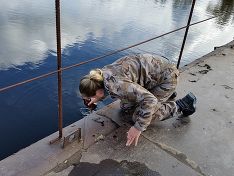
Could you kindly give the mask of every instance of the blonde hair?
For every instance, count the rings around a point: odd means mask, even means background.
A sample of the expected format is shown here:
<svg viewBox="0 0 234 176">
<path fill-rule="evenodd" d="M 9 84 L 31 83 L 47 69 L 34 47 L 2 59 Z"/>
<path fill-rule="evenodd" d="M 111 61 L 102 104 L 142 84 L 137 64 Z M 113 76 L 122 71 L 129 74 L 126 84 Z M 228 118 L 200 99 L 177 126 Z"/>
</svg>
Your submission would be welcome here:
<svg viewBox="0 0 234 176">
<path fill-rule="evenodd" d="M 95 70 L 91 70 L 89 74 L 83 77 L 80 81 L 79 89 L 82 96 L 91 97 L 96 95 L 96 91 L 99 89 L 103 89 L 104 88 L 103 73 L 101 69 L 93 69 Z"/>
</svg>

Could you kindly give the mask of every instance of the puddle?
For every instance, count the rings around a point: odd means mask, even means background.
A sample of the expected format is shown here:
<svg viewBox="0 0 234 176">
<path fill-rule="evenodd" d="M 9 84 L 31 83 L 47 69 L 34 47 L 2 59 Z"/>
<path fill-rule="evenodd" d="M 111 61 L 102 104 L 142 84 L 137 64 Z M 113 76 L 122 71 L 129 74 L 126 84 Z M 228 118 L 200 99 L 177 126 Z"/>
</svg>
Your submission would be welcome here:
<svg viewBox="0 0 234 176">
<path fill-rule="evenodd" d="M 74 169 L 70 172 L 69 176 L 85 175 L 86 176 L 111 176 L 135 176 L 139 175 L 144 176 L 162 176 L 157 172 L 149 169 L 145 164 L 137 162 L 129 162 L 126 160 L 124 160 L 120 162 L 114 160 L 108 159 L 102 161 L 98 164 L 90 163 L 86 162 L 82 162 L 76 165 L 75 165 Z"/>
</svg>

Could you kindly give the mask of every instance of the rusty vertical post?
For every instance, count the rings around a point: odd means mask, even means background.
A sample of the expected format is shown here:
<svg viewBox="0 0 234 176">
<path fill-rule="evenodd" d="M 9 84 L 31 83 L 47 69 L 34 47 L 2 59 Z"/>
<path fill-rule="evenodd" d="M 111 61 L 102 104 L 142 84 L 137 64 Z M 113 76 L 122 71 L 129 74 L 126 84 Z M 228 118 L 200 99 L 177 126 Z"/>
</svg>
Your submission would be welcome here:
<svg viewBox="0 0 234 176">
<path fill-rule="evenodd" d="M 61 69 L 61 38 L 60 21 L 60 0 L 55 0 L 56 16 L 56 31 L 57 49 L 57 70 L 59 70 Z M 59 71 L 57 75 L 58 83 L 58 118 L 59 116 L 58 120 L 59 138 L 62 138 L 63 134 L 62 132 L 63 126 L 62 106 L 62 73 L 63 72 Z"/>
<path fill-rule="evenodd" d="M 186 30 L 184 36 L 183 42 L 181 48 L 179 58 L 177 64 L 177 68 L 179 68 L 180 63 L 182 56 L 185 44 L 187 37 L 188 32 L 190 23 L 192 18 L 194 8 L 196 0 L 192 0 L 192 3 L 190 12 L 187 24 Z"/>
</svg>

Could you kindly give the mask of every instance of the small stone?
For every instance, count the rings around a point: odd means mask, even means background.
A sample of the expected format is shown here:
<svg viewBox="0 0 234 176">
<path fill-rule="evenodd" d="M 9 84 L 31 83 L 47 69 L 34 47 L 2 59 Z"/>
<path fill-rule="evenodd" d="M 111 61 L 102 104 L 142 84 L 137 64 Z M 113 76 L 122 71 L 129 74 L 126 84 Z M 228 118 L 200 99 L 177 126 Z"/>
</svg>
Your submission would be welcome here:
<svg viewBox="0 0 234 176">
<path fill-rule="evenodd" d="M 219 49 L 217 48 L 221 48 L 217 46 L 213 48 L 215 49 L 213 50 Z"/>
<path fill-rule="evenodd" d="M 190 82 L 198 82 L 195 80 L 187 80 Z"/>
<path fill-rule="evenodd" d="M 64 161 L 65 165 L 68 161 L 66 160 Z"/>
<path fill-rule="evenodd" d="M 190 72 L 189 74 L 193 76 L 196 76 L 196 74 Z"/>
<path fill-rule="evenodd" d="M 98 136 L 95 140 L 95 141 L 104 140 L 105 136 L 103 136 L 102 134 Z"/>
<path fill-rule="evenodd" d="M 205 67 L 209 70 L 212 70 L 210 65 L 206 64 L 203 66 Z"/>
<path fill-rule="evenodd" d="M 218 111 L 214 108 L 210 110 L 212 110 L 212 111 L 216 112 Z"/>
<path fill-rule="evenodd" d="M 208 70 L 202 70 L 198 71 L 200 74 L 206 74 L 210 71 Z"/>
</svg>

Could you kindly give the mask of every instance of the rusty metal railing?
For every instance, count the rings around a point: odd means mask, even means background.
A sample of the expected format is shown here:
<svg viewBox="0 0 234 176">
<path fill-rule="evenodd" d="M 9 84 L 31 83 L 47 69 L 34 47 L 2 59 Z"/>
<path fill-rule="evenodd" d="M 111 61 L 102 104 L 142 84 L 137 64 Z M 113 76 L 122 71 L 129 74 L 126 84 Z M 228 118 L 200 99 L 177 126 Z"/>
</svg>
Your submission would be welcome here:
<svg viewBox="0 0 234 176">
<path fill-rule="evenodd" d="M 188 20 L 187 25 L 184 36 L 180 52 L 179 57 L 177 64 L 177 68 L 179 68 L 180 63 L 182 56 L 185 44 L 187 37 L 188 32 L 189 30 L 190 24 L 192 17 L 194 8 L 196 1 L 197 0 L 193 0 L 192 3 L 190 12 Z"/>
<path fill-rule="evenodd" d="M 62 105 L 62 72 L 66 70 L 86 64 L 90 62 L 93 62 L 101 59 L 115 54 L 143 44 L 164 36 L 178 31 L 184 29 L 186 29 L 183 40 L 180 52 L 179 58 L 177 64 L 177 68 L 179 68 L 180 62 L 183 52 L 190 25 L 191 26 L 216 18 L 216 16 L 211 17 L 194 23 L 190 24 L 196 0 L 193 0 L 192 3 L 187 25 L 170 31 L 168 32 L 151 38 L 132 45 L 113 51 L 101 56 L 89 59 L 90 60 L 85 61 L 65 67 L 62 67 L 61 62 L 62 59 L 61 54 L 61 38 L 60 17 L 60 0 L 55 0 L 56 20 L 56 29 L 57 51 L 57 70 L 35 77 L 17 83 L 1 88 L 0 89 L 0 93 L 2 92 L 27 83 L 47 77 L 52 75 L 57 74 L 58 84 L 58 117 L 59 115 L 58 126 L 59 136 L 55 140 L 51 141 L 51 143 L 55 142 L 62 138 L 63 134 L 63 126 Z"/>
<path fill-rule="evenodd" d="M 60 0 L 55 0 L 55 4 L 56 20 L 56 31 L 57 55 L 57 70 L 59 70 L 62 68 L 61 55 L 61 34 L 60 17 Z M 62 138 L 63 134 L 63 130 L 62 132 L 63 126 L 63 121 L 62 104 L 62 72 L 57 72 L 58 86 L 58 126 L 59 134 L 58 138 L 50 142 L 51 143 L 53 143 Z"/>
</svg>

